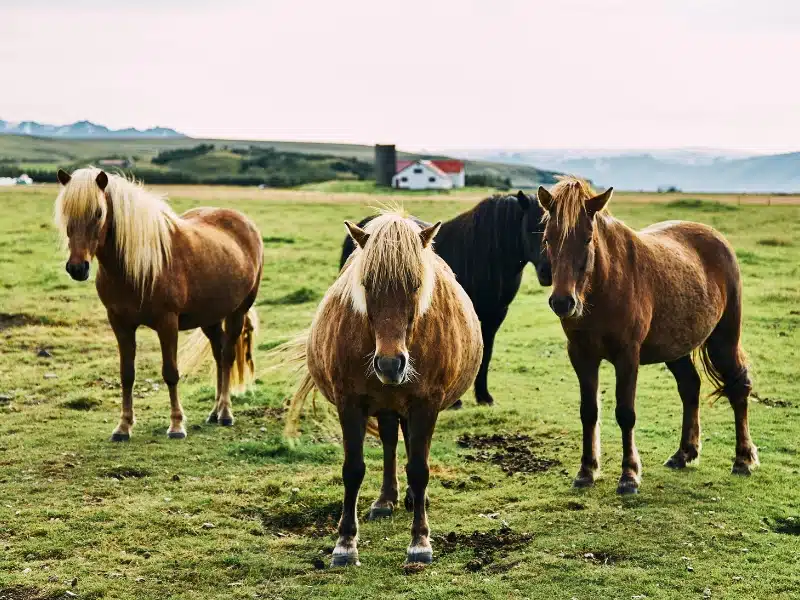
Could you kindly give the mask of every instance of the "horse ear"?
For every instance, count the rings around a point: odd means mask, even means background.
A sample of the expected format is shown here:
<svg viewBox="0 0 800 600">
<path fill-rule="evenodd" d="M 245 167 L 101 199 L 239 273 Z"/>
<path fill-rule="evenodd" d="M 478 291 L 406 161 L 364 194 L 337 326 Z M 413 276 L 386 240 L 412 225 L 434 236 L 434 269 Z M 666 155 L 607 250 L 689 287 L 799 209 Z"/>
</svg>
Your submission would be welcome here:
<svg viewBox="0 0 800 600">
<path fill-rule="evenodd" d="M 530 198 L 521 190 L 519 190 L 516 195 L 518 202 L 523 210 L 528 210 L 530 206 Z"/>
<path fill-rule="evenodd" d="M 356 225 L 348 221 L 344 222 L 349 234 L 359 247 L 363 249 L 367 242 L 369 238 L 369 234 L 365 231 Z"/>
<path fill-rule="evenodd" d="M 544 188 L 543 186 L 539 186 L 537 193 L 537 198 L 540 204 L 545 211 L 549 211 L 552 206 L 553 198 L 549 191 Z"/>
<path fill-rule="evenodd" d="M 588 214 L 591 218 L 597 213 L 603 210 L 603 209 L 611 198 L 613 193 L 613 187 L 609 187 L 606 191 L 588 200 L 585 205 Z"/>
<path fill-rule="evenodd" d="M 438 232 L 443 222 L 439 221 L 431 226 L 424 229 L 420 232 L 420 237 L 422 242 L 423 248 L 427 248 L 430 244 Z"/>
<path fill-rule="evenodd" d="M 108 176 L 104 171 L 100 171 L 96 178 L 96 182 L 101 191 L 105 191 L 108 183 Z"/>
<path fill-rule="evenodd" d="M 72 177 L 67 172 L 62 169 L 58 169 L 57 176 L 58 181 L 64 186 L 68 184 Z"/>
</svg>

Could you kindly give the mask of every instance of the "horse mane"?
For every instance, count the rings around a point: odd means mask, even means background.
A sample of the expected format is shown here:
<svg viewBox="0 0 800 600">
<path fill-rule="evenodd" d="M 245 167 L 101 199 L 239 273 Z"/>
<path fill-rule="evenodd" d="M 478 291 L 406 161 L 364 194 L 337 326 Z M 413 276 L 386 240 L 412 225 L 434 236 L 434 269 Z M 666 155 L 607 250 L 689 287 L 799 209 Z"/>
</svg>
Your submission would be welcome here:
<svg viewBox="0 0 800 600">
<path fill-rule="evenodd" d="M 561 227 L 561 241 L 562 243 L 573 229 L 577 226 L 581 213 L 585 211 L 585 202 L 597 194 L 586 180 L 571 175 L 557 176 L 558 182 L 549 190 L 554 202 L 550 211 L 544 211 L 543 222 L 547 222 L 554 213 L 557 224 Z M 605 207 L 600 213 L 604 214 L 610 214 Z"/>
<path fill-rule="evenodd" d="M 524 248 L 520 233 L 518 229 L 524 212 L 515 196 L 506 194 L 496 194 L 482 200 L 470 209 L 460 214 L 443 225 L 443 229 L 437 237 L 441 241 L 447 236 L 450 247 L 456 245 L 463 247 L 467 254 L 473 255 L 475 248 L 480 248 L 480 256 L 490 256 L 499 253 L 506 257 L 512 256 L 516 257 L 521 256 Z"/>
<path fill-rule="evenodd" d="M 66 241 L 68 224 L 76 222 L 86 223 L 99 211 L 101 215 L 100 223 L 104 223 L 108 213 L 107 201 L 111 203 L 113 214 L 112 228 L 118 255 L 125 274 L 137 288 L 143 289 L 152 284 L 171 261 L 171 234 L 177 226 L 179 218 L 167 203 L 165 196 L 146 190 L 141 183 L 117 174 L 108 174 L 109 181 L 104 194 L 100 192 L 95 180 L 101 170 L 93 166 L 74 171 L 68 184 L 63 187 L 56 201 L 56 224 L 62 236 Z"/>
<path fill-rule="evenodd" d="M 357 247 L 342 272 L 339 279 L 329 291 L 343 295 L 345 288 L 349 293 L 353 307 L 359 313 L 366 314 L 366 287 L 372 292 L 388 292 L 410 294 L 419 293 L 419 314 L 423 314 L 431 304 L 436 276 L 436 259 L 431 247 L 423 248 L 419 234 L 422 229 L 403 213 L 396 210 L 386 210 L 369 222 L 364 229 L 370 236 L 363 249 Z"/>
</svg>

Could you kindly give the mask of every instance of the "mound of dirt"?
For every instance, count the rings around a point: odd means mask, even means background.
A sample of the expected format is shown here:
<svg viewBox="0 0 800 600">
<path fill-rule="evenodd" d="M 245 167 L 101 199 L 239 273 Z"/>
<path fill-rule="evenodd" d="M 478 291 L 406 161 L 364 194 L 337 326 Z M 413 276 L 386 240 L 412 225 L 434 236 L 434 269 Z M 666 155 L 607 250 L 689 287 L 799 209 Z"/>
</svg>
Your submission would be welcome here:
<svg viewBox="0 0 800 600">
<path fill-rule="evenodd" d="M 466 563 L 465 568 L 470 571 L 478 571 L 494 563 L 498 556 L 505 557 L 511 552 L 524 548 L 533 538 L 532 533 L 516 533 L 509 527 L 505 526 L 499 529 L 483 532 L 475 531 L 470 534 L 463 534 L 452 531 L 443 536 L 434 536 L 437 551 L 444 555 L 450 554 L 465 549 L 471 549 L 474 557 Z M 506 565 L 493 565 L 500 568 L 495 570 L 499 571 L 511 569 L 517 562 Z"/>
<path fill-rule="evenodd" d="M 476 435 L 464 434 L 456 442 L 463 448 L 477 449 L 477 453 L 464 456 L 466 460 L 474 462 L 488 462 L 498 465 L 508 476 L 517 473 L 534 473 L 547 471 L 552 467 L 560 464 L 558 460 L 539 457 L 532 451 L 531 446 L 540 445 L 527 434 L 506 434 Z"/>
</svg>

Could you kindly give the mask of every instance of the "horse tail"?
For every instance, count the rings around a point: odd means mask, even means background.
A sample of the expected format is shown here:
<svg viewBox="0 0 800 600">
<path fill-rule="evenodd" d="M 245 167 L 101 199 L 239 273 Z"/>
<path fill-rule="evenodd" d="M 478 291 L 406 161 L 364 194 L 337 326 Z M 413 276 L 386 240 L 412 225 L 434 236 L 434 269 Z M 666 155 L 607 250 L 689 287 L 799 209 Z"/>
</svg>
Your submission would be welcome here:
<svg viewBox="0 0 800 600">
<path fill-rule="evenodd" d="M 212 355 L 212 349 L 208 339 L 200 328 L 193 331 L 180 347 L 178 351 L 178 367 L 179 373 L 183 376 L 195 373 L 204 364 L 209 360 Z"/>
<path fill-rule="evenodd" d="M 254 308 L 250 308 L 245 316 L 242 331 L 235 345 L 235 359 L 230 375 L 230 390 L 236 394 L 245 391 L 253 382 L 255 378 L 255 367 L 253 357 L 253 351 L 254 341 L 259 329 L 259 318 Z M 190 334 L 178 351 L 178 362 L 179 372 L 183 375 L 193 374 L 198 371 L 200 367 L 209 362 L 213 354 L 211 344 L 200 327 Z"/>
<path fill-rule="evenodd" d="M 252 306 L 245 315 L 242 331 L 235 345 L 235 357 L 230 376 L 230 384 L 232 392 L 237 393 L 244 392 L 255 381 L 255 367 L 253 357 L 254 341 L 259 329 L 259 319 L 256 311 Z"/>
<path fill-rule="evenodd" d="M 741 283 L 737 268 L 731 280 L 727 301 L 719 322 L 700 349 L 700 356 L 703 368 L 707 376 L 714 386 L 711 396 L 715 398 L 725 396 L 734 404 L 745 401 L 752 390 L 752 382 L 749 375 L 748 359 L 741 342 L 742 302 Z"/>
<path fill-rule="evenodd" d="M 299 421 L 304 409 L 308 397 L 312 396 L 313 405 L 318 389 L 307 367 L 307 346 L 309 331 L 298 334 L 295 338 L 276 347 L 269 352 L 267 358 L 271 364 L 269 369 L 280 368 L 288 368 L 295 371 L 299 375 L 299 380 L 295 390 L 287 405 L 284 428 L 284 436 L 290 440 L 299 437 Z M 376 417 L 372 417 L 368 420 L 366 432 L 379 438 L 379 431 Z"/>
</svg>

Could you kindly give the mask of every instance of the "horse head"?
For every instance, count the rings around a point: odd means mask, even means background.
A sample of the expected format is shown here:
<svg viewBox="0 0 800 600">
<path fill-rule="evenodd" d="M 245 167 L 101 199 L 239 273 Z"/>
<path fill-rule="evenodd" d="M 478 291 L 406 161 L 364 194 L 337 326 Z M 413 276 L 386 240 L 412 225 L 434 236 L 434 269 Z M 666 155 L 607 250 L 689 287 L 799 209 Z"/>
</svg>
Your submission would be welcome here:
<svg viewBox="0 0 800 600">
<path fill-rule="evenodd" d="M 371 367 L 381 382 L 390 385 L 400 385 L 414 378 L 413 360 L 408 350 L 415 323 L 429 308 L 433 297 L 435 278 L 435 257 L 431 244 L 442 223 L 422 228 L 412 221 L 394 213 L 387 213 L 376 218 L 364 229 L 345 221 L 348 232 L 360 250 L 351 265 L 354 270 L 351 286 L 351 297 L 354 310 L 366 315 L 375 340 L 375 346 Z"/>
</svg>

